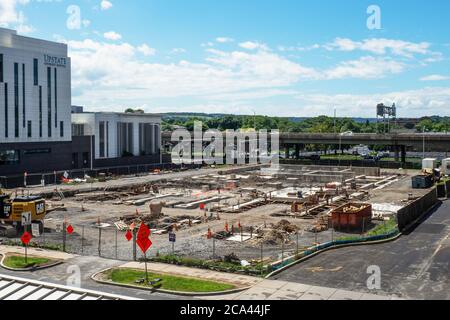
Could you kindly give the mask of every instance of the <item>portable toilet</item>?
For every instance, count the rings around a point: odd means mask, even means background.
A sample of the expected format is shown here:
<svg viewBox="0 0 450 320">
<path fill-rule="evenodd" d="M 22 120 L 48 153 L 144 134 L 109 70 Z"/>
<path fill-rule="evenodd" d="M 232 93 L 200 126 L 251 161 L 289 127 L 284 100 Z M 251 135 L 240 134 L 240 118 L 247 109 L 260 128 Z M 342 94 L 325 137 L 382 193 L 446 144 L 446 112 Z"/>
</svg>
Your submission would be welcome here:
<svg viewBox="0 0 450 320">
<path fill-rule="evenodd" d="M 422 164 L 422 170 L 432 171 L 433 170 L 437 168 L 437 159 L 435 158 L 425 158 L 427 159 L 423 159 Z"/>
<path fill-rule="evenodd" d="M 441 173 L 444 175 L 450 176 L 450 158 L 447 158 L 442 160 L 442 164 Z"/>
</svg>

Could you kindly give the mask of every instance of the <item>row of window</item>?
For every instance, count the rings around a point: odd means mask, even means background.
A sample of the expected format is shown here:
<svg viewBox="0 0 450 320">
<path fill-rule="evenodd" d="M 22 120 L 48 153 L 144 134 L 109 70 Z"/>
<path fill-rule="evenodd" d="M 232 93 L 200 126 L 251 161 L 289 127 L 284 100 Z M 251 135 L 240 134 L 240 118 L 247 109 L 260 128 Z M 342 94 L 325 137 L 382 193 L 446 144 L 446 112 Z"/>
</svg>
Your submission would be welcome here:
<svg viewBox="0 0 450 320">
<path fill-rule="evenodd" d="M 19 103 L 20 88 L 19 87 L 20 78 L 19 63 L 14 63 L 14 137 L 19 137 L 20 126 L 19 113 L 20 108 Z M 52 72 L 51 67 L 47 67 L 47 126 L 48 137 L 52 137 Z M 26 99 L 25 64 L 22 64 L 22 70 L 21 74 L 22 82 L 22 127 L 27 129 L 27 136 L 32 138 L 31 129 L 31 121 L 26 122 Z M 43 112 L 42 103 L 42 86 L 39 86 L 38 67 L 38 59 L 33 59 L 33 71 L 34 85 L 39 87 L 39 137 L 42 137 Z M 4 85 L 4 103 L 5 107 L 4 111 L 5 119 L 5 130 L 4 134 L 7 139 L 9 136 L 9 126 L 8 115 L 9 110 L 8 91 L 8 83 L 5 82 Z M 58 101 L 57 92 L 58 80 L 57 69 L 54 68 L 53 76 L 54 90 L 54 107 L 55 112 L 54 123 L 56 129 L 58 126 Z M 0 54 L 0 82 L 4 82 L 4 59 L 3 54 Z M 64 137 L 64 129 L 63 122 L 60 120 L 60 137 Z"/>
</svg>

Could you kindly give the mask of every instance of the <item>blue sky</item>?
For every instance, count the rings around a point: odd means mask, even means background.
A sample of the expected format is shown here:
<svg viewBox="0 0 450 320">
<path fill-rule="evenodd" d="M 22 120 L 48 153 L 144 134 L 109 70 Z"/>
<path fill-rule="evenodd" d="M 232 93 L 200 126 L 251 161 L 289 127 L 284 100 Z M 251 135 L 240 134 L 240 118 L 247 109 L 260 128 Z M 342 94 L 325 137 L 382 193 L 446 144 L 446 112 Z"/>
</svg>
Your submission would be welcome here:
<svg viewBox="0 0 450 320">
<path fill-rule="evenodd" d="M 398 104 L 400 116 L 450 115 L 450 2 L 446 0 L 423 1 L 337 0 L 306 1 L 296 0 L 156 0 L 0 0 L 0 26 L 18 29 L 23 35 L 67 43 L 72 61 L 73 104 L 83 105 L 89 110 L 122 110 L 127 107 L 140 107 L 149 112 L 177 111 L 297 116 L 332 115 L 335 107 L 340 116 L 374 117 L 376 103 Z M 382 14 L 375 19 L 380 22 L 382 28 L 368 28 L 367 20 L 373 18 L 374 11 L 367 9 L 375 4 Z"/>
</svg>

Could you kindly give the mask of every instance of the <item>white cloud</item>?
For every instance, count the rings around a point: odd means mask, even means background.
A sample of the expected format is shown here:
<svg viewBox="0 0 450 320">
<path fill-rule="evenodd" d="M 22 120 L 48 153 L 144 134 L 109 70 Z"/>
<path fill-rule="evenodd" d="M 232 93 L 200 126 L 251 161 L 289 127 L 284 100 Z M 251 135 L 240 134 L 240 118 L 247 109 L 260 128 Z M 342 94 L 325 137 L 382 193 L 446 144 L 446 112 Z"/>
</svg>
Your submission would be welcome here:
<svg viewBox="0 0 450 320">
<path fill-rule="evenodd" d="M 412 58 L 414 54 L 419 54 L 424 55 L 431 54 L 430 50 L 430 43 L 424 42 L 417 43 L 400 40 L 387 39 L 383 38 L 378 38 L 366 39 L 362 41 L 356 41 L 346 38 L 336 38 L 333 42 L 323 46 L 328 50 L 353 51 L 357 50 L 366 51 L 374 54 L 383 55 L 388 53 L 409 58 Z"/>
<path fill-rule="evenodd" d="M 34 27 L 26 24 L 26 18 L 22 10 L 18 10 L 18 5 L 24 5 L 28 4 L 31 0 L 0 0 L 0 27 L 15 28 L 17 29 L 19 33 L 29 33 L 34 31 Z"/>
<path fill-rule="evenodd" d="M 434 75 L 431 75 L 420 78 L 421 81 L 437 81 L 450 80 L 450 76 L 445 76 L 436 74 L 432 74 Z"/>
<path fill-rule="evenodd" d="M 278 87 L 290 86 L 301 79 L 311 78 L 314 74 L 314 70 L 301 66 L 273 53 L 262 51 L 250 53 L 246 52 L 236 52 L 208 51 L 208 61 L 196 63 L 183 60 L 176 63 L 151 63 L 140 60 L 137 53 L 142 51 L 142 46 L 136 47 L 126 43 L 112 43 L 100 42 L 88 39 L 83 41 L 68 41 L 69 53 L 72 59 L 73 71 L 72 78 L 74 101 L 87 106 L 119 108 L 124 105 L 142 105 L 152 99 L 184 97 L 193 97 L 206 100 L 208 96 L 245 91 L 272 89 Z"/>
<path fill-rule="evenodd" d="M 178 54 L 185 53 L 186 51 L 186 49 L 182 48 L 174 48 L 169 52 L 172 54 Z"/>
<path fill-rule="evenodd" d="M 258 42 L 246 41 L 248 42 L 243 42 L 239 44 L 240 47 L 249 50 L 257 50 L 255 49 L 264 50 L 269 50 L 268 46 L 265 44 Z"/>
<path fill-rule="evenodd" d="M 113 7 L 113 5 L 110 1 L 104 0 L 102 0 L 100 4 L 101 11 L 102 10 L 107 10 Z"/>
<path fill-rule="evenodd" d="M 313 116 L 319 114 L 331 114 L 333 107 L 337 107 L 341 116 L 351 116 L 374 117 L 376 105 L 382 102 L 386 104 L 396 103 L 398 109 L 399 117 L 411 117 L 438 114 L 439 115 L 449 115 L 448 110 L 450 103 L 450 88 L 425 88 L 421 89 L 383 93 L 365 95 L 345 94 L 328 95 L 322 94 L 307 94 L 296 96 L 302 106 L 300 110 L 303 110 L 305 116 Z"/>
<path fill-rule="evenodd" d="M 386 76 L 386 74 L 397 74 L 402 72 L 405 68 L 404 64 L 388 58 L 375 58 L 370 56 L 366 56 L 359 59 L 340 63 L 337 67 L 329 69 L 324 71 L 324 75 L 325 79 L 329 79 L 358 78 L 367 79 L 382 78 Z"/>
<path fill-rule="evenodd" d="M 234 42 L 234 39 L 227 37 L 220 37 L 216 38 L 216 41 L 220 43 L 225 43 Z"/>
<path fill-rule="evenodd" d="M 121 39 L 122 37 L 121 35 L 113 31 L 109 31 L 109 32 L 104 33 L 104 38 L 110 40 L 116 41 Z"/>
<path fill-rule="evenodd" d="M 150 47 L 146 44 L 143 44 L 136 49 L 141 53 L 146 56 L 151 56 L 155 54 L 156 52 L 156 50 L 155 49 Z"/>
</svg>

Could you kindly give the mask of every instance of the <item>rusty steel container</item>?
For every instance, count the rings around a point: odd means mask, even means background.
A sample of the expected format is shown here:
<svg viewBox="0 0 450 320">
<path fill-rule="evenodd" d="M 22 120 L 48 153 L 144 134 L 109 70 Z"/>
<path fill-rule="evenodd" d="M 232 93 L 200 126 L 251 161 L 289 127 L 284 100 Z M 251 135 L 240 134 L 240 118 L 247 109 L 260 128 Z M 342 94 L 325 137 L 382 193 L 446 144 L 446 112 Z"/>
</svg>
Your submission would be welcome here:
<svg viewBox="0 0 450 320">
<path fill-rule="evenodd" d="M 368 225 L 371 221 L 372 217 L 372 205 L 364 203 L 349 203 L 336 209 L 332 213 L 332 226 L 336 229 L 341 229 L 345 228 L 358 229 Z"/>
</svg>

